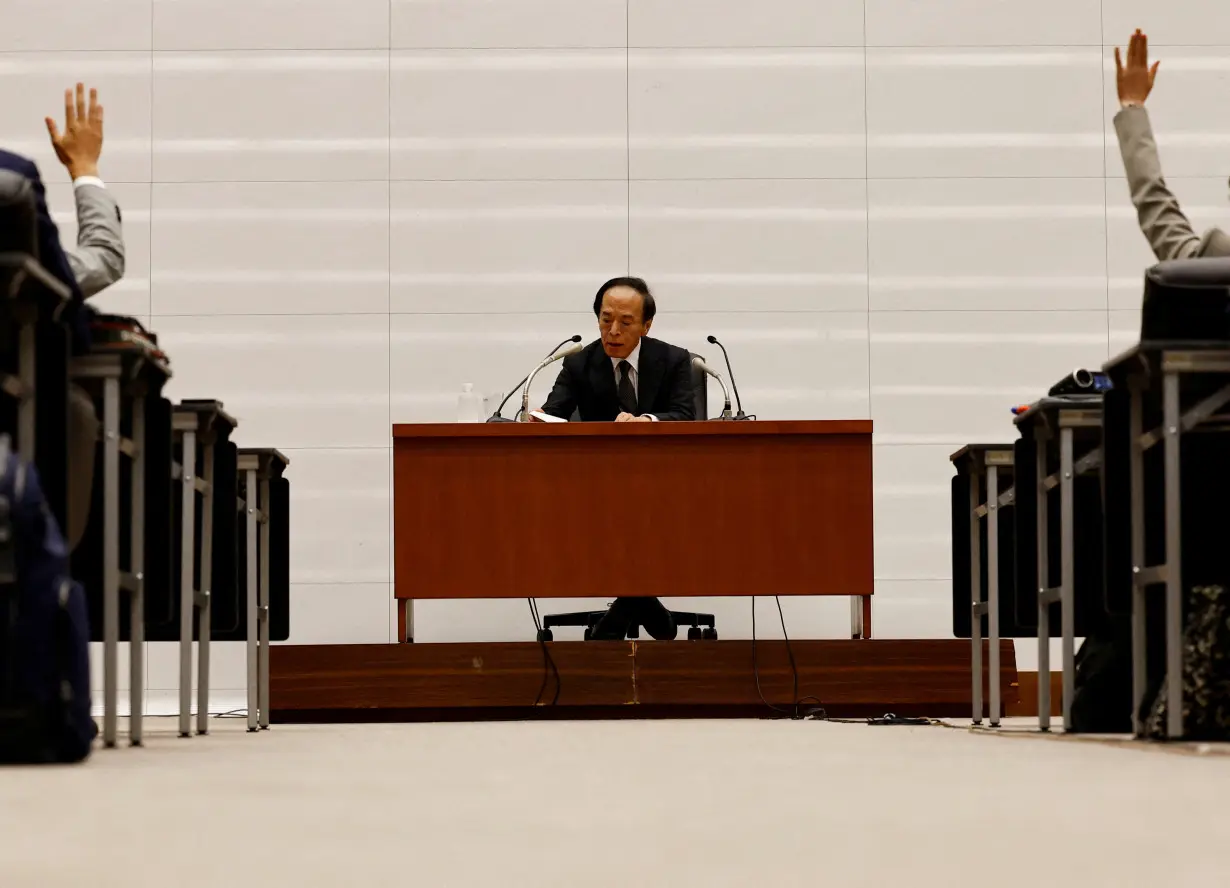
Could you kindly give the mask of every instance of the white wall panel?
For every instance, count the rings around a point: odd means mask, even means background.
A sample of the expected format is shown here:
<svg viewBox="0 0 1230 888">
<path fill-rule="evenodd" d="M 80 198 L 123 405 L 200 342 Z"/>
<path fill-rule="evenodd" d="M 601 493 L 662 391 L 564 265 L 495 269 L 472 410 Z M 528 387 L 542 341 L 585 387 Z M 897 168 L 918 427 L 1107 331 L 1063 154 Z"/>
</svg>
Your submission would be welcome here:
<svg viewBox="0 0 1230 888">
<path fill-rule="evenodd" d="M 1105 192 L 1102 179 L 972 179 L 887 179 L 870 181 L 870 306 L 872 310 L 1090 310 L 1106 308 Z"/>
<path fill-rule="evenodd" d="M 387 179 L 389 163 L 389 60 L 387 51 L 307 52 L 229 52 L 189 53 L 161 52 L 154 54 L 153 120 L 155 180 L 162 182 L 259 181 L 343 181 Z"/>
<path fill-rule="evenodd" d="M 763 0 L 754 4 L 741 0 L 627 0 L 630 46 L 637 47 L 690 48 L 703 47 L 859 47 L 863 45 L 864 13 L 862 0 Z"/>
<path fill-rule="evenodd" d="M 154 316 L 152 321 L 163 346 L 171 356 L 174 376 L 168 387 L 168 398 L 217 398 L 242 425 L 238 440 L 246 446 L 301 448 L 387 447 L 389 439 L 389 320 L 387 315 L 252 315 Z"/>
<path fill-rule="evenodd" d="M 1201 46 L 1213 45 L 1230 46 L 1230 14 L 1222 0 L 1169 0 L 1164 5 L 1145 0 L 1103 0 L 1103 42 L 1110 45 L 1126 45 L 1129 36 L 1138 28 L 1147 33 L 1154 44 Z"/>
<path fill-rule="evenodd" d="M 177 50 L 368 49 L 388 46 L 390 30 L 389 0 L 190 0 L 153 0 L 153 49 L 158 50 Z"/>
<path fill-rule="evenodd" d="M 724 50 L 633 50 L 629 57 L 629 163 L 632 177 L 650 179 L 863 177 L 865 168 L 863 52 L 848 50 Z"/>
<path fill-rule="evenodd" d="M 625 178 L 627 174 L 627 53 L 622 50 L 564 51 L 491 50 L 482 52 L 460 51 L 396 51 L 392 57 L 392 90 L 389 108 L 392 133 L 392 178 L 397 179 L 481 180 L 486 179 L 584 179 Z"/>
<path fill-rule="evenodd" d="M 1098 46 L 1102 42 L 1100 16 L 1103 0 L 963 0 L 866 0 L 867 46 L 918 47 Z"/>
<path fill-rule="evenodd" d="M 627 20 L 626 0 L 463 0 L 391 0 L 393 47 L 406 49 L 555 48 L 594 48 L 626 46 Z"/>
<path fill-rule="evenodd" d="M 664 312 L 865 311 L 867 302 L 867 244 L 866 183 L 856 180 L 662 180 L 630 183 L 629 268 L 650 280 Z"/>
<path fill-rule="evenodd" d="M 984 48 L 972 49 L 872 49 L 867 52 L 867 81 L 868 173 L 873 177 L 943 177 L 1102 176 L 1103 102 L 1099 48 Z"/>
<path fill-rule="evenodd" d="M 936 312 L 877 312 L 871 314 L 871 406 L 879 444 L 929 443 L 951 445 L 1013 438 L 1011 407 L 1033 399 L 1075 367 L 1098 365 L 1104 360 L 1108 313 L 1104 310 L 1056 313 L 991 311 Z"/>
<path fill-rule="evenodd" d="M 874 448 L 875 572 L 876 580 L 947 580 L 951 578 L 950 483 L 953 473 L 948 457 L 958 448 L 948 445 L 907 445 L 879 445 Z M 1010 440 L 1013 434 L 1006 432 L 1002 440 Z"/>
<path fill-rule="evenodd" d="M 0 20 L 6 23 L 0 34 L 0 51 L 75 52 L 85 50 L 149 50 L 151 46 L 151 14 L 152 0 L 0 0 Z"/>
<path fill-rule="evenodd" d="M 152 310 L 159 315 L 388 313 L 389 298 L 389 182 L 232 182 L 228 183 L 158 183 L 153 186 L 154 219 L 153 270 L 157 293 Z"/>
<path fill-rule="evenodd" d="M 542 312 L 584 312 L 587 292 L 592 295 L 604 281 L 628 272 L 628 185 L 621 181 L 504 181 L 496 182 L 397 182 L 392 185 L 392 225 L 390 231 L 392 271 L 391 310 L 400 313 L 502 313 L 532 317 Z"/>
</svg>

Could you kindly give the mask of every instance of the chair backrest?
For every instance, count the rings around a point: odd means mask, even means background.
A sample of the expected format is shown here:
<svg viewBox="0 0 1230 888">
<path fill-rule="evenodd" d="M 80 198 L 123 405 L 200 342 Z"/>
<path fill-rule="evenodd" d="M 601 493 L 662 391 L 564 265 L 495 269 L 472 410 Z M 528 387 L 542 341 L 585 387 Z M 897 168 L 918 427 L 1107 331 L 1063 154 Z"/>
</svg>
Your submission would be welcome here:
<svg viewBox="0 0 1230 888">
<path fill-rule="evenodd" d="M 1230 340 L 1230 256 L 1167 261 L 1155 265 L 1146 272 L 1141 325 L 1141 339 L 1146 341 L 1183 340 Z"/>
<path fill-rule="evenodd" d="M 37 213 L 33 186 L 27 178 L 11 170 L 0 170 L 0 253 L 23 253 L 38 258 Z"/>
<path fill-rule="evenodd" d="M 708 392 L 706 375 L 693 364 L 691 368 L 692 378 L 695 395 L 695 421 L 708 420 Z M 699 357 L 703 361 L 704 357 L 695 353 L 689 353 L 692 360 Z"/>
</svg>

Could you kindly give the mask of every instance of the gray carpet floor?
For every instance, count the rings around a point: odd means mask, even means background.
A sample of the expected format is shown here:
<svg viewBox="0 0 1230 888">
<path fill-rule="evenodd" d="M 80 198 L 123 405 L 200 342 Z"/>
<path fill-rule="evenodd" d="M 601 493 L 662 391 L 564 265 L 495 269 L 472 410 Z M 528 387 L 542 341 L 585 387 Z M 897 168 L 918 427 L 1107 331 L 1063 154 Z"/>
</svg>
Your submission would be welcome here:
<svg viewBox="0 0 1230 888">
<path fill-rule="evenodd" d="M 146 749 L 99 750 L 85 766 L 0 769 L 0 884 L 5 888 L 219 886 L 690 886 L 1069 886 L 1179 888 L 1230 884 L 1230 757 L 1011 735 L 997 737 L 944 727 L 890 727 L 790 721 L 663 721 L 291 726 L 248 736 L 242 720 L 215 719 L 211 736 L 180 740 L 173 719 L 150 719 Z"/>
</svg>

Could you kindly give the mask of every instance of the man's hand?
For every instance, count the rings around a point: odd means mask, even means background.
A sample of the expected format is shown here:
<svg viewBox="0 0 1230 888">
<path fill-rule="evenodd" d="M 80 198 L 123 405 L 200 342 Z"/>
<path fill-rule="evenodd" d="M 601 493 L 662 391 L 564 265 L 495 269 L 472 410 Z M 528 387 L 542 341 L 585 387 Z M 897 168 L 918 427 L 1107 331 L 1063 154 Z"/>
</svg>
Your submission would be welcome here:
<svg viewBox="0 0 1230 888">
<path fill-rule="evenodd" d="M 651 418 L 648 416 L 637 416 L 622 411 L 616 418 L 615 422 L 652 422 Z"/>
<path fill-rule="evenodd" d="M 1148 61 L 1147 36 L 1138 29 L 1130 39 L 1128 48 L 1126 66 L 1122 62 L 1119 47 L 1115 49 L 1118 94 L 1121 106 L 1136 105 L 1143 105 L 1151 92 L 1160 62 L 1156 62 L 1150 67 Z"/>
<path fill-rule="evenodd" d="M 97 90 L 89 89 L 89 103 L 87 109 L 84 84 L 76 83 L 75 103 L 72 89 L 65 90 L 65 131 L 61 135 L 54 120 L 48 116 L 45 120 L 52 143 L 58 158 L 73 179 L 83 176 L 97 176 L 99 159 L 103 141 L 103 106 L 97 102 Z"/>
</svg>

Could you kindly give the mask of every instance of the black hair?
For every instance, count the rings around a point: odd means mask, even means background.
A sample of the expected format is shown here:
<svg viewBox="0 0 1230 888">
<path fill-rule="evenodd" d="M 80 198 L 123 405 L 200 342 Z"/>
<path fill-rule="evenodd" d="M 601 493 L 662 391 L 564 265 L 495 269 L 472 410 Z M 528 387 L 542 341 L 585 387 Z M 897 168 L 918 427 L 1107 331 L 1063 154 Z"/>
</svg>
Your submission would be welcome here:
<svg viewBox="0 0 1230 888">
<path fill-rule="evenodd" d="M 639 293 L 642 297 L 642 322 L 647 323 L 653 319 L 656 313 L 656 305 L 655 300 L 647 284 L 643 279 L 635 277 L 618 277 L 607 281 L 598 289 L 594 302 L 594 313 L 596 317 L 600 315 L 603 298 L 610 289 L 617 287 L 627 287 Z"/>
</svg>

